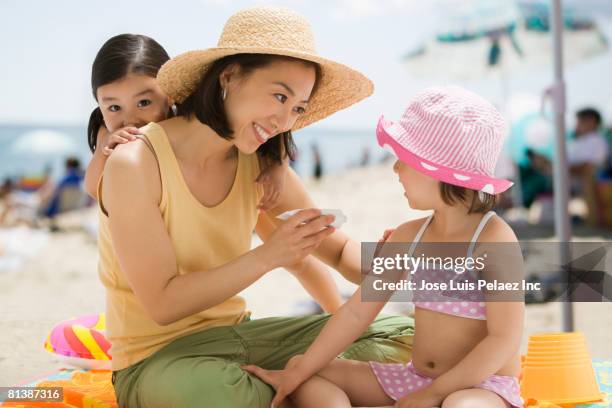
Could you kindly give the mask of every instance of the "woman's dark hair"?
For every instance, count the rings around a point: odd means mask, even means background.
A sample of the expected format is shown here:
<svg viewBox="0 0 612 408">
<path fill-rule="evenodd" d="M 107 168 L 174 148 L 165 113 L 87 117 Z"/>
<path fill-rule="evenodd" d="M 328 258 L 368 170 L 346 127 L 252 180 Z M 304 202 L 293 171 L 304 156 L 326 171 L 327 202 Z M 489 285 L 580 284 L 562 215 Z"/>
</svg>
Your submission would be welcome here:
<svg viewBox="0 0 612 408">
<path fill-rule="evenodd" d="M 448 205 L 453 205 L 458 202 L 462 202 L 468 205 L 468 214 L 479 213 L 486 213 L 494 208 L 497 203 L 497 196 L 483 192 L 481 195 L 483 199 L 480 199 L 477 191 L 471 190 L 463 187 L 457 186 L 443 182 L 440 182 L 440 192 L 442 200 Z"/>
<path fill-rule="evenodd" d="M 315 63 L 290 57 L 265 54 L 238 54 L 222 58 L 212 63 L 205 73 L 196 89 L 187 99 L 177 106 L 177 115 L 190 119 L 195 116 L 200 122 L 210 127 L 219 135 L 228 140 L 232 139 L 232 130 L 229 125 L 221 95 L 221 86 L 218 80 L 221 74 L 229 65 L 236 64 L 240 67 L 241 75 L 249 75 L 254 71 L 265 67 L 277 61 L 298 61 L 315 69 L 315 83 L 311 95 L 315 93 L 321 77 L 321 67 Z M 290 130 L 270 139 L 257 149 L 257 153 L 267 164 L 280 164 L 283 158 L 288 156 L 291 160 L 295 160 L 295 151 L 296 147 Z"/>
<path fill-rule="evenodd" d="M 131 73 L 149 76 L 155 78 L 160 68 L 170 57 L 161 45 L 151 38 L 143 35 L 131 34 L 121 34 L 108 39 L 98 52 L 92 66 L 91 84 L 93 96 L 97 101 L 97 91 L 99 87 L 116 81 Z M 98 130 L 104 125 L 103 117 L 100 108 L 96 107 L 90 116 L 87 133 L 89 147 L 92 153 L 96 150 Z"/>
</svg>

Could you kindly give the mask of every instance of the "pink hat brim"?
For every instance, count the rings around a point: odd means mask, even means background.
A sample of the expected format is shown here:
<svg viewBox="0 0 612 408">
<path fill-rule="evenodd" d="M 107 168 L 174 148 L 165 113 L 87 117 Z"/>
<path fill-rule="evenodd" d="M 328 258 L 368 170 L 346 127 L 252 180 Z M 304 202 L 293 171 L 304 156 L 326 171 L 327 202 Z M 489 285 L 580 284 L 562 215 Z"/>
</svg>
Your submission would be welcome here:
<svg viewBox="0 0 612 408">
<path fill-rule="evenodd" d="M 405 132 L 403 128 L 394 122 L 386 119 L 382 115 L 378 122 L 376 132 L 378 144 L 385 149 L 387 145 L 398 159 L 421 173 L 443 182 L 462 187 L 495 195 L 504 192 L 514 184 L 513 182 L 505 179 L 495 178 L 480 174 L 453 169 L 427 160 L 417 155 L 399 143 L 398 140 L 400 136 L 405 136 Z"/>
</svg>

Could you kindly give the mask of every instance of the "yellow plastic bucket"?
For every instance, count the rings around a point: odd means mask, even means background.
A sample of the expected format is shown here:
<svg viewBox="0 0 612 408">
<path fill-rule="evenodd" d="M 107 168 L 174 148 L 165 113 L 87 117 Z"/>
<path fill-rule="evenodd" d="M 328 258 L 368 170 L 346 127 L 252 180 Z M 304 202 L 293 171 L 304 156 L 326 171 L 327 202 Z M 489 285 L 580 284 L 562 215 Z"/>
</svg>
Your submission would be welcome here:
<svg viewBox="0 0 612 408">
<path fill-rule="evenodd" d="M 527 353 L 522 362 L 522 369 L 521 392 L 524 399 L 533 399 L 558 404 L 575 404 L 599 401 L 604 397 L 599 389 L 584 337 L 582 333 L 574 332 L 572 333 L 551 333 L 535 335 L 529 338 Z"/>
</svg>

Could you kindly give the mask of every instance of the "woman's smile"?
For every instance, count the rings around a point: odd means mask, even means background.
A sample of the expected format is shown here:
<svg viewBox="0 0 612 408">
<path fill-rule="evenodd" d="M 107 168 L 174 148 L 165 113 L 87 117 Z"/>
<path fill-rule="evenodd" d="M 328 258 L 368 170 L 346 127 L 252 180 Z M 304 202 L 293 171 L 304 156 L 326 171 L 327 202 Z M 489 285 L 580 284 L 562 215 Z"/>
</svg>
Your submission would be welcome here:
<svg viewBox="0 0 612 408">
<path fill-rule="evenodd" d="M 262 127 L 255 123 L 253 123 L 253 126 L 255 137 L 260 144 L 262 144 L 266 142 L 271 136 L 272 135 L 268 132 Z"/>
</svg>

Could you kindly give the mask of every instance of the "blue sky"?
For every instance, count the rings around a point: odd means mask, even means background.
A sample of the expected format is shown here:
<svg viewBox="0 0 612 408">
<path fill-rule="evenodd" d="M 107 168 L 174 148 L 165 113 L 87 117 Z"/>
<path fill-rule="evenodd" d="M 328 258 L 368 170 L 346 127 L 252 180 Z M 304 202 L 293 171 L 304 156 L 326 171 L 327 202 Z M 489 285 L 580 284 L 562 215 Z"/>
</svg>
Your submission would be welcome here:
<svg viewBox="0 0 612 408">
<path fill-rule="evenodd" d="M 214 46 L 226 19 L 237 10 L 259 4 L 273 4 L 291 7 L 306 16 L 312 24 L 320 54 L 337 60 L 361 70 L 373 80 L 376 86 L 375 94 L 365 101 L 324 121 L 320 126 L 343 128 L 373 127 L 378 116 L 383 113 L 392 117 L 398 115 L 413 93 L 423 87 L 440 81 L 416 79 L 401 66 L 400 57 L 432 31 L 439 0 L 274 0 L 270 1 L 184 0 L 175 3 L 165 0 L 140 0 L 115 2 L 64 0 L 1 0 L 0 5 L 0 47 L 2 58 L 0 65 L 0 123 L 84 124 L 95 104 L 91 94 L 89 81 L 91 62 L 102 43 L 111 36 L 125 32 L 146 34 L 158 40 L 172 56 L 188 50 Z M 570 107 L 594 104 L 612 113 L 612 85 L 608 75 L 612 70 L 612 56 L 608 53 L 571 68 L 568 72 Z M 550 68 L 536 74 L 513 79 L 507 84 L 512 92 L 537 94 L 550 80 Z M 598 16 L 612 16 L 612 2 L 608 0 L 580 0 L 581 5 L 588 3 Z M 499 98 L 499 84 L 492 82 L 466 84 L 491 99 Z"/>
</svg>

